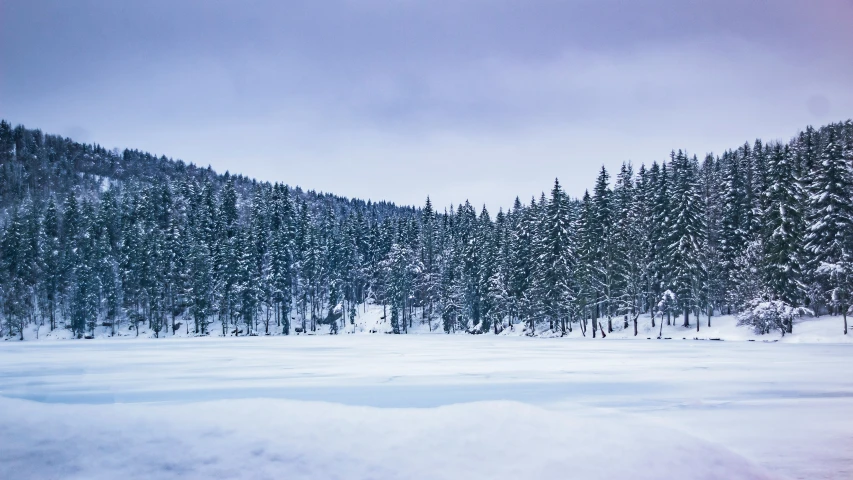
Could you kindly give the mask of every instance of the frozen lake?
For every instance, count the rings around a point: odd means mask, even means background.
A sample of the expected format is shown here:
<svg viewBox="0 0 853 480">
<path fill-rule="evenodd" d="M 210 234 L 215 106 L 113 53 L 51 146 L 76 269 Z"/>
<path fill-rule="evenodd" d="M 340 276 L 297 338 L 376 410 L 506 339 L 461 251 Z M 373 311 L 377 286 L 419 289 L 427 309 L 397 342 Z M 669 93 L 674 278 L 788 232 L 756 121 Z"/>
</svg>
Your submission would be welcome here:
<svg viewBox="0 0 853 480">
<path fill-rule="evenodd" d="M 564 478 L 570 470 L 575 478 L 602 478 L 627 472 L 632 478 L 711 478 L 739 474 L 746 478 L 851 478 L 853 472 L 853 345 L 665 340 L 572 340 L 482 336 L 413 336 L 368 335 L 347 336 L 108 340 L 0 344 L 0 445 L 0 478 L 44 478 L 63 471 L 68 478 L 115 478 L 204 478 L 212 474 L 228 478 L 395 478 L 403 476 L 434 478 Z M 52 448 L 54 461 L 41 461 Z"/>
</svg>

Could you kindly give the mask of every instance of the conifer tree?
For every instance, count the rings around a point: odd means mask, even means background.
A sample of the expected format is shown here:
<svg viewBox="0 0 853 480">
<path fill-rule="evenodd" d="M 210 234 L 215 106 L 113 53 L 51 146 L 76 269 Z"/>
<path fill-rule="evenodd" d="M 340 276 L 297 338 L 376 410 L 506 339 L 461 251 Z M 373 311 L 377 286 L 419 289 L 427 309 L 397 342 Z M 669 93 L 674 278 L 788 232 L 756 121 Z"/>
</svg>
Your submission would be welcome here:
<svg viewBox="0 0 853 480">
<path fill-rule="evenodd" d="M 545 313 L 552 323 L 552 328 L 558 327 L 565 336 L 568 315 L 573 296 L 572 280 L 574 267 L 574 247 L 571 235 L 571 226 L 567 200 L 558 180 L 555 179 L 545 217 L 544 239 L 544 247 L 538 260 L 544 271 L 543 278 L 543 288 Z"/>
<path fill-rule="evenodd" d="M 56 204 L 52 197 L 47 204 L 42 222 L 42 238 L 40 242 L 41 247 L 42 279 L 42 300 L 41 311 L 48 316 L 50 331 L 54 330 L 57 325 L 56 319 L 61 285 L 62 285 L 61 270 L 62 263 L 59 224 L 59 216 Z"/>
<path fill-rule="evenodd" d="M 768 187 L 764 192 L 763 233 L 763 280 L 773 300 L 781 300 L 793 306 L 802 305 L 802 273 L 804 218 L 799 206 L 803 193 L 799 180 L 795 175 L 794 157 L 790 149 L 779 144 L 774 144 L 769 160 Z M 788 324 L 788 332 L 791 333 L 792 326 Z"/>
<path fill-rule="evenodd" d="M 850 303 L 850 269 L 853 264 L 853 256 L 850 247 L 853 234 L 853 203 L 849 194 L 853 189 L 853 172 L 848 161 L 844 157 L 843 138 L 839 135 L 835 126 L 830 126 L 827 141 L 819 158 L 817 173 L 813 178 L 809 194 L 810 208 L 805 248 L 810 254 L 809 266 L 824 295 L 824 300 L 829 307 L 844 315 L 844 333 L 847 334 L 846 313 Z"/>
<path fill-rule="evenodd" d="M 690 160 L 680 149 L 673 161 L 673 196 L 675 208 L 672 212 L 671 242 L 668 248 L 672 271 L 672 286 L 684 318 L 683 326 L 688 328 L 690 311 L 696 309 L 698 302 L 698 277 L 700 273 L 699 254 L 702 248 L 704 228 L 696 159 Z"/>
<path fill-rule="evenodd" d="M 485 206 L 479 213 L 467 202 L 438 213 L 429 198 L 422 209 L 339 197 L 212 171 L 133 150 L 111 151 L 0 122 L 0 202 L 6 211 L 0 229 L 0 314 L 4 336 L 25 337 L 30 326 L 69 327 L 76 335 L 127 334 L 127 325 L 138 335 L 146 325 L 153 338 L 192 321 L 195 334 L 210 334 L 210 323 L 220 321 L 222 335 L 260 332 L 289 334 L 293 317 L 301 320 L 300 332 L 328 324 L 330 332 L 355 322 L 358 311 L 383 304 L 385 321 L 404 334 L 419 320 L 430 328 L 438 318 L 447 332 L 497 333 L 522 321 L 531 336 L 546 326 L 565 335 L 576 319 L 584 336 L 590 319 L 597 338 L 604 316 L 611 331 L 613 315 L 625 319 L 654 311 L 665 296 L 667 313 L 690 314 L 732 313 L 752 309 L 765 300 L 847 317 L 853 291 L 853 121 L 805 130 L 788 143 L 757 141 L 700 161 L 681 151 L 634 174 L 630 164 L 623 164 L 611 190 L 609 174 L 602 168 L 592 190 L 580 199 L 570 198 L 556 181 L 551 193 L 491 216 Z"/>
<path fill-rule="evenodd" d="M 602 165 L 595 187 L 592 202 L 593 207 L 590 228 L 594 255 L 590 260 L 594 265 L 593 271 L 597 273 L 592 277 L 595 294 L 595 305 L 599 316 L 607 316 L 608 333 L 612 332 L 612 318 L 616 304 L 617 273 L 618 265 L 615 240 L 613 235 L 614 227 L 614 216 L 612 200 L 612 192 L 609 186 L 609 174 Z"/>
</svg>

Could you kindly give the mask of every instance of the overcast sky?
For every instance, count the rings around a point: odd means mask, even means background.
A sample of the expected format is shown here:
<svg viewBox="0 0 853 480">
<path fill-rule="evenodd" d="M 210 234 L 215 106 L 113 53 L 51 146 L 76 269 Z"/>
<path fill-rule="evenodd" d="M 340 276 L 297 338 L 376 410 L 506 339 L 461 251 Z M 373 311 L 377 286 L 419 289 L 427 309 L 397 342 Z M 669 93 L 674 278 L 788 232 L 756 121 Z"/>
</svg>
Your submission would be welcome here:
<svg viewBox="0 0 853 480">
<path fill-rule="evenodd" d="M 230 1 L 0 0 L 0 118 L 109 147 L 138 148 L 202 165 L 342 195 L 420 205 L 428 194 L 438 206 L 468 200 L 494 209 L 548 190 L 556 176 L 572 195 L 582 195 L 603 163 L 614 172 L 625 159 L 638 163 L 664 159 L 673 147 L 699 154 L 719 151 L 756 139 L 788 139 L 801 128 L 853 117 L 853 0 L 676 0 L 668 1 L 564 0 L 452 0 Z"/>
</svg>

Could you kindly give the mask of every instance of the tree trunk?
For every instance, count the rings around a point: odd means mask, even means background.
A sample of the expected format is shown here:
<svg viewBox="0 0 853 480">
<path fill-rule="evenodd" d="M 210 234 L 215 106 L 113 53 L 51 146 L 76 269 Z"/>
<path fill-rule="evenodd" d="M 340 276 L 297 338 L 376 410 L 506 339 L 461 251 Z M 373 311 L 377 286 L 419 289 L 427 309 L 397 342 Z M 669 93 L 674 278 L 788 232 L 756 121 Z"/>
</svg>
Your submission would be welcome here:
<svg viewBox="0 0 853 480">
<path fill-rule="evenodd" d="M 655 320 L 655 313 L 653 310 L 650 312 L 651 316 L 651 327 L 654 328 L 656 327 Z"/>
<path fill-rule="evenodd" d="M 307 305 L 303 302 L 302 316 L 302 320 L 301 324 L 302 328 L 302 332 L 305 333 L 307 332 L 306 327 L 307 329 L 306 325 Z M 384 304 L 383 307 L 384 309 Z"/>
<path fill-rule="evenodd" d="M 599 327 L 601 331 L 600 333 L 601 333 L 602 338 L 606 338 L 606 335 L 604 331 L 603 326 L 602 326 L 599 321 Z"/>
<path fill-rule="evenodd" d="M 597 332 L 597 320 L 595 317 L 594 312 L 591 319 L 592 329 L 592 334 L 593 338 L 596 338 Z"/>
<path fill-rule="evenodd" d="M 638 319 L 639 313 L 637 314 L 635 314 L 635 316 L 633 320 L 634 328 L 634 336 L 637 336 L 638 334 Z"/>
<path fill-rule="evenodd" d="M 847 335 L 848 331 L 848 326 L 847 322 L 846 309 L 844 309 L 842 313 L 844 325 L 844 329 L 843 331 L 844 335 Z"/>
<path fill-rule="evenodd" d="M 684 320 L 683 327 L 688 327 L 690 326 L 689 321 L 689 308 L 685 308 L 684 311 Z"/>
</svg>

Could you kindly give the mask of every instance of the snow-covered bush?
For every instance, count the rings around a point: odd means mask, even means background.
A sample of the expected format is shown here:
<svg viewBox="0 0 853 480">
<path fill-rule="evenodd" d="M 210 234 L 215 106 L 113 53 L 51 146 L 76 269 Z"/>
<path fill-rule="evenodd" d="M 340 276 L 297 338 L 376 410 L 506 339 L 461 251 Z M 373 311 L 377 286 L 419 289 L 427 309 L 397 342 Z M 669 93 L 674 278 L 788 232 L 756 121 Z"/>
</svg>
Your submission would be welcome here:
<svg viewBox="0 0 853 480">
<path fill-rule="evenodd" d="M 782 301 L 778 300 L 769 301 L 757 299 L 751 302 L 746 310 L 738 316 L 738 325 L 747 325 L 752 326 L 757 334 L 766 334 L 776 330 L 780 331 L 784 335 L 787 331 L 787 326 L 793 321 L 794 317 L 803 315 L 809 311 L 803 308 L 794 307 Z"/>
<path fill-rule="evenodd" d="M 666 290 L 662 295 L 660 300 L 657 305 L 657 309 L 660 313 L 663 319 L 663 315 L 669 315 L 675 310 L 676 306 L 676 297 L 674 293 L 670 290 Z"/>
</svg>

